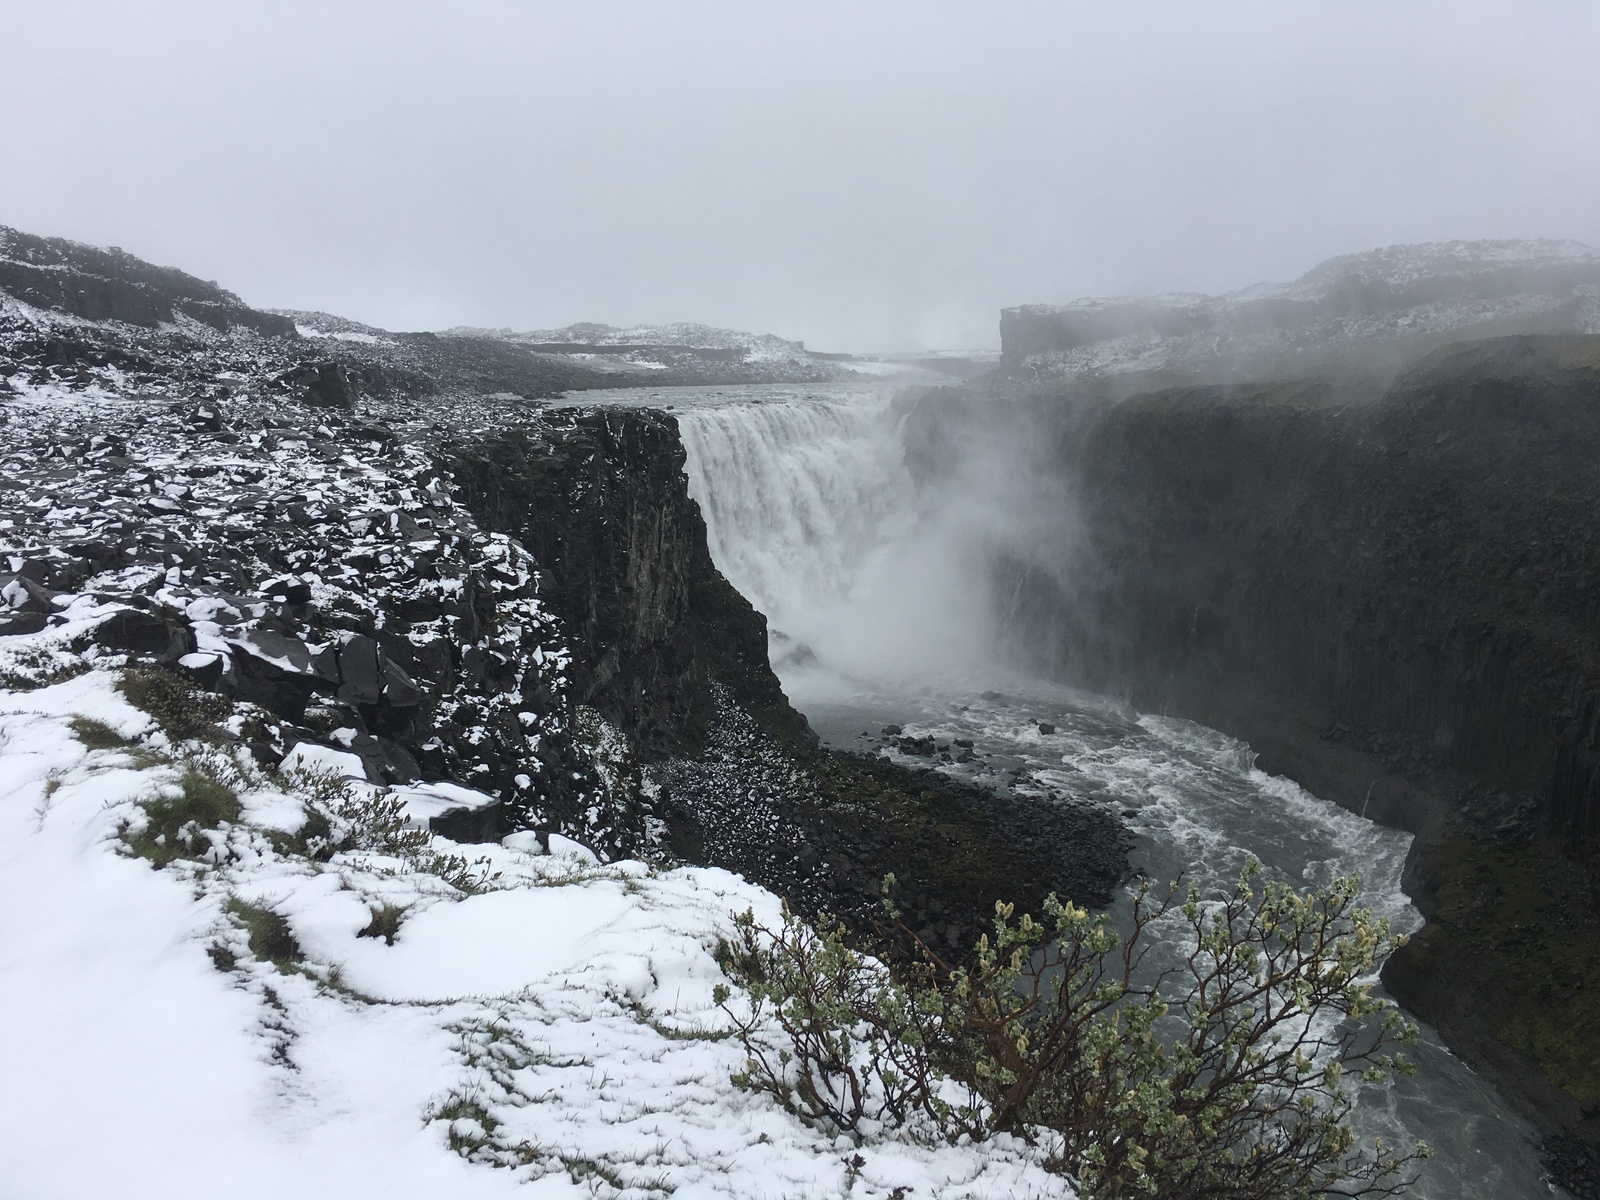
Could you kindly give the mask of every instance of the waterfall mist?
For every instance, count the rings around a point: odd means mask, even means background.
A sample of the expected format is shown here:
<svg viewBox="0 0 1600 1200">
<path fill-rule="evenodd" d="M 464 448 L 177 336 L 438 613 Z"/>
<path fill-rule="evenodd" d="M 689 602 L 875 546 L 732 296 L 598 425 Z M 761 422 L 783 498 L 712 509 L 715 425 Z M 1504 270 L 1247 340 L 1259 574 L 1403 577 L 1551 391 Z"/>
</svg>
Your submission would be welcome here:
<svg viewBox="0 0 1600 1200">
<path fill-rule="evenodd" d="M 769 617 L 772 660 L 790 691 L 813 695 L 860 685 L 923 686 L 993 677 L 998 670 L 1005 597 L 994 594 L 998 561 L 1033 559 L 1059 539 L 1063 503 L 1032 467 L 1032 451 L 1008 423 L 1006 434 L 965 427 L 958 469 L 918 478 L 909 466 L 903 437 L 906 411 L 886 389 L 842 388 L 825 394 L 680 409 L 691 491 L 705 513 L 713 556 L 733 584 Z"/>
</svg>

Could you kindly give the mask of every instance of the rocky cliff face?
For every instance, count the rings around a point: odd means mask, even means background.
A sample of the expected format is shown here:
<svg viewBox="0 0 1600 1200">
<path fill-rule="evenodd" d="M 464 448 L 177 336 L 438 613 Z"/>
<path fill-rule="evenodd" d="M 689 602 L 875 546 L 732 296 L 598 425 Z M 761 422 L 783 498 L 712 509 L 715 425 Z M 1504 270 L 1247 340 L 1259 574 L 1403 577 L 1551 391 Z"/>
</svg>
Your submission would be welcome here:
<svg viewBox="0 0 1600 1200">
<path fill-rule="evenodd" d="M 931 393 L 911 412 L 907 440 L 920 471 L 939 473 L 975 437 L 1010 429 L 1014 458 L 1065 492 L 1051 533 L 1029 551 L 996 554 L 994 594 L 1018 660 L 1093 690 L 1129 696 L 1141 708 L 1194 718 L 1249 741 L 1266 767 L 1369 816 L 1419 833 L 1408 885 L 1435 924 L 1387 973 L 1404 998 L 1546 1120 L 1591 1129 L 1599 1080 L 1573 1064 L 1600 1062 L 1600 1025 L 1584 990 L 1600 983 L 1595 881 L 1600 852 L 1597 698 L 1600 694 L 1600 552 L 1593 517 L 1600 503 L 1600 337 L 1515 337 L 1446 348 L 1382 386 L 1361 379 L 1179 387 L 1114 399 L 1083 388 L 1002 399 L 969 392 Z M 1413 956 L 1431 946 L 1427 969 Z"/>
<path fill-rule="evenodd" d="M 653 760 L 703 749 L 717 683 L 779 737 L 807 746 L 815 741 L 801 717 L 790 708 L 766 659 L 766 621 L 717 571 L 707 550 L 704 520 L 684 489 L 684 454 L 673 417 L 650 410 L 570 410 L 549 412 L 537 433 L 513 431 L 445 452 L 463 501 L 481 523 L 519 539 L 545 571 L 547 602 L 560 616 L 575 657 L 574 694 L 629 733 L 642 753 Z"/>
<path fill-rule="evenodd" d="M 1349 741 L 1387 733 L 1408 766 L 1438 766 L 1504 795 L 1537 796 L 1545 827 L 1576 848 L 1593 849 L 1596 830 L 1594 697 L 1600 681 L 1600 558 L 1591 531 L 1600 480 L 1600 340 L 1518 338 L 1442 352 L 1379 393 L 1327 383 L 1192 388 L 1143 395 L 1111 407 L 1061 450 L 1061 466 L 1077 480 L 1090 567 L 1067 578 L 1028 577 L 1015 627 L 1053 668 L 1156 708 L 1296 720 Z M 1374 793 L 1375 812 L 1415 829 L 1427 818 L 1402 791 Z"/>
</svg>

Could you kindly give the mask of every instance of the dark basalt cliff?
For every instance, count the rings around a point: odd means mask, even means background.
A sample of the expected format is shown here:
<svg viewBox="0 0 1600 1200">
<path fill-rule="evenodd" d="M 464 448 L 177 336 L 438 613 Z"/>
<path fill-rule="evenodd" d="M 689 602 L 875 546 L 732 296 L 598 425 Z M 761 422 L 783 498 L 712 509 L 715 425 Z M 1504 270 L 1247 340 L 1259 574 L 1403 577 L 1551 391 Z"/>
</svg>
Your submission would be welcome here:
<svg viewBox="0 0 1600 1200">
<path fill-rule="evenodd" d="M 928 772 L 822 749 L 803 716 L 790 706 L 768 662 L 766 619 L 718 573 L 709 555 L 703 517 L 687 492 L 682 445 L 672 416 L 639 409 L 543 410 L 537 424 L 447 443 L 439 456 L 455 483 L 457 497 L 482 527 L 515 537 L 541 572 L 540 598 L 558 618 L 571 657 L 570 703 L 592 708 L 626 735 L 638 780 L 606 819 L 614 832 L 634 822 L 633 848 L 641 847 L 652 824 L 675 857 L 737 871 L 783 894 L 804 912 L 842 915 L 861 933 L 880 926 L 880 881 L 891 871 L 901 880 L 899 901 L 928 941 L 955 953 L 967 951 L 996 899 L 1010 899 L 1036 909 L 1051 891 L 1103 904 L 1126 871 L 1128 841 L 1113 818 L 1087 809 L 1045 810 Z"/>
<path fill-rule="evenodd" d="M 1434 923 L 1385 973 L 1399 995 L 1548 1123 L 1592 1130 L 1600 1101 L 1600 947 L 1594 909 L 1600 834 L 1600 337 L 1510 337 L 1440 350 L 1386 386 L 1357 380 L 1186 387 L 1109 400 L 1071 391 L 1000 399 L 950 392 L 930 394 L 912 411 L 907 440 L 923 473 L 938 473 L 980 427 L 1012 430 L 1015 454 L 1068 492 L 1041 551 L 996 554 L 996 592 L 1013 650 L 1022 661 L 1094 690 L 1130 696 L 1139 707 L 1193 718 L 1250 741 L 1264 767 L 1371 817 L 1419 833 L 1407 884 Z"/>
<path fill-rule="evenodd" d="M 538 436 L 514 430 L 444 454 L 464 502 L 481 524 L 519 539 L 546 574 L 545 599 L 560 616 L 575 657 L 574 686 L 577 698 L 631 734 L 641 755 L 655 759 L 699 751 L 705 745 L 714 683 L 726 687 L 737 703 L 780 739 L 800 746 L 816 743 L 804 719 L 790 707 L 767 661 L 766 620 L 721 576 L 710 559 L 702 515 L 684 491 L 684 454 L 674 418 L 651 410 L 555 410 Z"/>
</svg>

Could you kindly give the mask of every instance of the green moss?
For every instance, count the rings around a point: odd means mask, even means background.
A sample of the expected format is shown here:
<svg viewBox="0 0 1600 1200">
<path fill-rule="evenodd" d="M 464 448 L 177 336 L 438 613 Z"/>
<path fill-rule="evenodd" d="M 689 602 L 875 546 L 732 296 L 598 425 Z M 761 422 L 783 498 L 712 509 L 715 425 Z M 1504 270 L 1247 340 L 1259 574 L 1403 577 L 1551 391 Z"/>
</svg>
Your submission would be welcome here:
<svg viewBox="0 0 1600 1200">
<path fill-rule="evenodd" d="M 1539 851 L 1531 846 L 1503 847 L 1459 838 L 1443 846 L 1428 866 L 1427 877 L 1436 894 L 1434 918 L 1418 940 L 1412 969 L 1461 972 L 1460 984 L 1483 992 L 1498 1014 L 1491 1028 L 1495 1036 L 1534 1061 L 1550 1081 L 1584 1104 L 1600 1103 L 1600 932 L 1578 902 L 1559 899 L 1542 883 L 1550 874 Z"/>
<path fill-rule="evenodd" d="M 386 945 L 392 946 L 407 911 L 404 906 L 386 904 L 380 907 L 370 908 L 371 918 L 367 926 L 358 932 L 357 937 L 382 938 Z"/>
<path fill-rule="evenodd" d="M 144 829 L 125 839 L 134 853 L 151 861 L 157 866 L 164 866 L 177 859 L 198 857 L 210 850 L 211 842 L 204 831 L 218 829 L 223 823 L 238 823 L 241 811 L 237 796 L 232 790 L 211 776 L 191 768 L 181 778 L 179 795 L 158 797 L 142 803 L 148 819 Z"/>
<path fill-rule="evenodd" d="M 307 806 L 305 822 L 294 833 L 273 829 L 263 831 L 278 854 L 287 857 L 304 857 L 316 862 L 327 862 L 338 848 L 334 842 L 331 822 L 326 813 L 314 806 Z"/>
<path fill-rule="evenodd" d="M 133 706 L 148 714 L 175 742 L 215 735 L 215 725 L 229 715 L 232 706 L 224 697 L 198 690 L 176 675 L 156 669 L 140 669 L 125 671 L 117 687 Z"/>
<path fill-rule="evenodd" d="M 946 901 L 952 912 L 979 919 L 992 912 L 996 899 L 1014 899 L 1022 908 L 1037 910 L 1050 888 L 1045 860 L 998 829 L 988 812 L 956 791 L 927 786 L 891 764 L 837 754 L 819 753 L 805 756 L 806 764 L 833 819 L 847 821 L 861 841 L 876 844 L 883 855 L 882 868 Z"/>
<path fill-rule="evenodd" d="M 292 970 L 304 956 L 286 920 L 280 915 L 272 910 L 252 905 L 236 898 L 227 902 L 226 911 L 236 918 L 246 930 L 250 951 L 258 960 L 271 963 L 284 973 Z"/>
<path fill-rule="evenodd" d="M 114 730 L 100 721 L 83 717 L 75 717 L 69 722 L 74 734 L 83 745 L 91 750 L 116 749 L 125 749 L 137 745 L 137 740 L 125 738 Z"/>
</svg>

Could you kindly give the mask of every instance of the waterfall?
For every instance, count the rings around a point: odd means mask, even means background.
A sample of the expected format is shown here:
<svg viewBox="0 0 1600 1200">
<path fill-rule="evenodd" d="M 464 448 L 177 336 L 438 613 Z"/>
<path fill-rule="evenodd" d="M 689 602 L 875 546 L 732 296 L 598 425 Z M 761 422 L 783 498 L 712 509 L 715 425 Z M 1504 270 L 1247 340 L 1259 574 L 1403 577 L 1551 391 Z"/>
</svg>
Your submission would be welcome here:
<svg viewBox="0 0 1600 1200">
<path fill-rule="evenodd" d="M 726 577 L 770 619 L 772 660 L 787 684 L 817 685 L 819 674 L 855 683 L 939 679 L 984 662 L 989 621 L 981 538 L 963 513 L 972 509 L 919 491 L 904 464 L 897 417 L 886 390 L 847 390 L 770 399 L 754 398 L 679 409 L 691 493 L 705 513 L 712 556 Z"/>
</svg>

